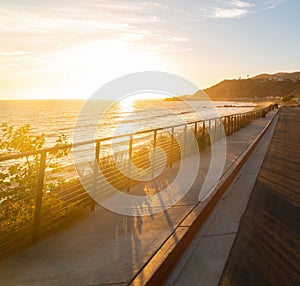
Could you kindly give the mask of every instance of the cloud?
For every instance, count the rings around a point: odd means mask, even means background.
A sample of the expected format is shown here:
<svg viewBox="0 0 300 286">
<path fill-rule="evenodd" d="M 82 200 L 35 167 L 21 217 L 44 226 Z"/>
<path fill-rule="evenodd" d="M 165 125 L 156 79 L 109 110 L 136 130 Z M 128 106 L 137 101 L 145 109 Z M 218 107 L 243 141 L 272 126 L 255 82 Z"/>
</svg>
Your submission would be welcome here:
<svg viewBox="0 0 300 286">
<path fill-rule="evenodd" d="M 0 51 L 0 57 L 9 57 L 22 56 L 30 54 L 30 52 L 22 51 L 15 51 L 11 52 L 7 51 L 9 52 L 5 51 Z"/>
<path fill-rule="evenodd" d="M 230 5 L 234 6 L 232 7 L 243 8 L 249 8 L 255 5 L 253 4 L 248 2 L 236 0 L 234 1 L 230 1 Z"/>
<path fill-rule="evenodd" d="M 264 3 L 264 5 L 258 5 L 257 4 L 258 8 L 255 12 L 256 13 L 264 12 L 264 11 L 273 9 L 275 8 L 282 3 L 288 1 L 286 0 L 265 0 Z"/>
<path fill-rule="evenodd" d="M 0 38 L 6 42 L 22 42 L 22 46 L 36 46 L 38 50 L 45 49 L 59 49 L 65 46 L 75 45 L 83 41 L 93 39 L 121 39 L 130 43 L 144 41 L 155 38 L 164 41 L 174 41 L 171 37 L 183 38 L 176 32 L 167 30 L 164 26 L 166 19 L 163 12 L 167 8 L 158 2 L 134 0 L 128 1 L 118 0 L 112 1 L 106 0 L 92 1 L 80 1 L 74 0 L 75 4 L 71 8 L 67 6 L 67 2 L 63 1 L 56 7 L 44 5 L 31 7 L 30 9 L 23 9 L 22 5 L 16 6 L 10 6 L 0 9 Z"/>
<path fill-rule="evenodd" d="M 33 0 L 29 0 L 25 8 L 25 4 L 7 1 L 0 9 L 0 34 L 1 44 L 0 55 L 1 59 L 0 72 L 0 80 L 5 73 L 11 77 L 17 77 L 25 75 L 19 71 L 26 70 L 26 75 L 48 68 L 51 58 L 56 58 L 58 53 L 95 41 L 99 44 L 99 52 L 106 41 L 117 43 L 114 51 L 132 48 L 141 51 L 149 51 L 154 50 L 158 53 L 163 51 L 184 50 L 188 40 L 179 32 L 166 24 L 172 16 L 167 6 L 163 4 L 148 0 L 96 0 L 89 0 L 85 1 L 73 0 L 71 6 L 69 1 L 59 0 L 40 2 Z"/>
<path fill-rule="evenodd" d="M 220 1 L 219 4 L 221 6 L 212 9 L 211 17 L 214 18 L 240 18 L 246 16 L 251 13 L 250 8 L 254 7 L 254 4 L 253 4 L 249 2 L 237 0 L 232 0 L 234 1 Z"/>
<path fill-rule="evenodd" d="M 173 37 L 169 38 L 170 41 L 175 42 L 186 42 L 190 41 L 186 38 L 182 37 Z"/>
<path fill-rule="evenodd" d="M 211 16 L 213 18 L 240 18 L 245 16 L 249 14 L 249 12 L 247 9 L 243 9 L 231 8 L 232 9 L 226 8 L 215 8 Z"/>
<path fill-rule="evenodd" d="M 287 0 L 208 0 L 198 4 L 182 5 L 176 9 L 179 16 L 183 18 L 187 21 L 202 21 L 206 19 L 212 18 L 219 19 L 237 19 L 265 11 L 265 10 L 272 9 L 276 7 Z"/>
</svg>

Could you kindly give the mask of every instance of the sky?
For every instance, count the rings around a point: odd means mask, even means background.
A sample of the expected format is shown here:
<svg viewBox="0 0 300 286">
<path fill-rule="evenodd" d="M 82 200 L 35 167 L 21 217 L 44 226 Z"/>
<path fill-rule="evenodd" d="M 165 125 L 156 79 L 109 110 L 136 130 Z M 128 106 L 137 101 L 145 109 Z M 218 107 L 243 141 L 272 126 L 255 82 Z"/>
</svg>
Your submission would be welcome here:
<svg viewBox="0 0 300 286">
<path fill-rule="evenodd" d="M 299 54 L 300 40 L 299 34 L 300 22 L 299 18 L 300 0 L 187 0 L 183 1 L 177 0 L 56 0 L 49 1 L 31 0 L 0 0 L 0 99 L 25 99 L 88 98 L 97 88 L 118 77 L 129 73 L 152 70 L 174 73 L 191 81 L 201 89 L 209 87 L 224 79 L 245 78 L 266 72 L 271 73 L 282 71 L 300 71 L 300 58 Z"/>
</svg>

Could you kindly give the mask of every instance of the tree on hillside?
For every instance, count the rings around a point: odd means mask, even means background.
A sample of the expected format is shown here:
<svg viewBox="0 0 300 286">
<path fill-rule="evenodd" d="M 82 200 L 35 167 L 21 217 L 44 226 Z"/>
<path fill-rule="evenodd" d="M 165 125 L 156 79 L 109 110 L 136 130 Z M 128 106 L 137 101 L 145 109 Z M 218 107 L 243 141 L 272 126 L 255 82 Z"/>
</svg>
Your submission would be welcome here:
<svg viewBox="0 0 300 286">
<path fill-rule="evenodd" d="M 283 103 L 290 103 L 294 101 L 295 100 L 295 96 L 292 94 L 284 96 L 281 100 Z"/>
</svg>

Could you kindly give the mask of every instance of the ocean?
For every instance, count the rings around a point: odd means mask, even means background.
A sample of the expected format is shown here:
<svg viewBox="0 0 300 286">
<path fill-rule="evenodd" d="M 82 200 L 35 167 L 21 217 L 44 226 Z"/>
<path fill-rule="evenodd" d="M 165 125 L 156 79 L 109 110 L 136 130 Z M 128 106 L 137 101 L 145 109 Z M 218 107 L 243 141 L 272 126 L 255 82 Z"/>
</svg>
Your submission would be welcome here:
<svg viewBox="0 0 300 286">
<path fill-rule="evenodd" d="M 221 116 L 249 111 L 255 107 L 258 103 L 246 102 L 214 102 L 215 109 L 210 108 L 210 103 L 204 102 L 193 102 L 193 111 L 186 103 L 179 101 L 165 101 L 161 100 L 137 101 L 128 101 L 116 103 L 107 100 L 94 102 L 91 106 L 92 110 L 81 116 L 81 120 L 78 128 L 82 134 L 82 141 L 85 140 L 85 131 L 90 126 L 98 126 L 96 137 L 100 138 L 110 136 L 117 133 L 129 133 L 135 130 L 144 130 L 170 126 L 184 121 L 189 122 L 198 119 L 200 114 L 202 119 L 207 119 L 216 117 L 216 113 Z M 0 103 L 0 124 L 6 122 L 10 125 L 20 126 L 26 124 L 30 124 L 34 133 L 39 134 L 44 133 L 46 140 L 45 147 L 50 147 L 54 145 L 56 140 L 60 134 L 66 134 L 69 142 L 73 142 L 73 133 L 80 113 L 86 102 L 82 100 L 2 100 Z M 124 128 L 118 130 L 121 121 Z"/>
</svg>

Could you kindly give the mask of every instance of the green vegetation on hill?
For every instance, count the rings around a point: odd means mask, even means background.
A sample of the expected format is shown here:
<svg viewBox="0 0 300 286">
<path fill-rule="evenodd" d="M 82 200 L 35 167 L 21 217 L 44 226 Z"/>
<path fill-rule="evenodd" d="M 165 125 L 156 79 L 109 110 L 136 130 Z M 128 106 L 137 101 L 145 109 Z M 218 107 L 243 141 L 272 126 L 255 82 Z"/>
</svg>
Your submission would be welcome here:
<svg viewBox="0 0 300 286">
<path fill-rule="evenodd" d="M 300 95 L 300 80 L 282 79 L 241 79 L 239 80 L 225 80 L 214 86 L 205 90 L 209 97 L 214 100 L 230 100 L 237 99 L 258 98 L 260 99 L 272 97 L 283 97 L 292 94 L 296 97 Z"/>
</svg>

